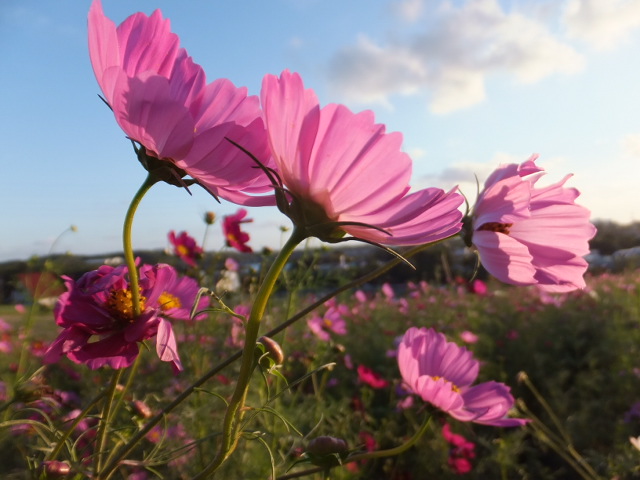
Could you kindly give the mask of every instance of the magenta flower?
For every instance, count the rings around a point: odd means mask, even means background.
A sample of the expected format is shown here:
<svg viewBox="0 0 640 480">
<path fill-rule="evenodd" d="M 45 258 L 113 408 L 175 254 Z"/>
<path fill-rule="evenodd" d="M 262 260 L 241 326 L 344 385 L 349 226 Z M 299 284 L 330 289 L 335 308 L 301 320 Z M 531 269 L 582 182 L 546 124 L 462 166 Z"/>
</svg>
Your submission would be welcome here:
<svg viewBox="0 0 640 480">
<path fill-rule="evenodd" d="M 377 373 L 368 367 L 363 365 L 359 365 L 357 369 L 358 376 L 361 382 L 366 384 L 375 389 L 379 389 L 384 388 L 388 386 L 389 382 L 383 378 Z"/>
<path fill-rule="evenodd" d="M 168 235 L 169 242 L 173 245 L 175 255 L 182 259 L 184 262 L 193 267 L 197 267 L 197 261 L 203 256 L 203 250 L 197 243 L 194 238 L 189 235 L 184 231 L 180 232 L 176 237 L 175 231 L 171 230 Z"/>
<path fill-rule="evenodd" d="M 169 319 L 188 319 L 198 288 L 195 280 L 185 277 L 180 279 L 174 269 L 167 265 L 143 265 L 140 269 L 140 288 L 141 314 L 135 317 L 127 274 L 129 270 L 124 265 L 116 267 L 104 265 L 98 269 L 87 273 L 77 281 L 64 276 L 67 292 L 62 294 L 54 311 L 56 322 L 63 330 L 49 347 L 44 356 L 45 363 L 55 363 L 63 354 L 75 363 L 86 364 L 91 370 L 107 365 L 115 369 L 129 367 L 138 355 L 139 342 L 155 337 L 157 354 L 161 360 L 171 362 L 176 370 L 182 369 L 177 350 L 176 340 Z M 205 307 L 207 301 L 206 297 L 201 300 L 199 307 Z"/>
<path fill-rule="evenodd" d="M 346 335 L 347 331 L 346 327 L 346 323 L 338 308 L 330 307 L 322 317 L 316 313 L 312 314 L 314 315 L 306 321 L 311 331 L 319 338 L 324 341 L 330 341 L 330 332 L 340 335 Z"/>
<path fill-rule="evenodd" d="M 247 211 L 241 208 L 233 215 L 223 216 L 223 231 L 226 241 L 226 245 L 244 253 L 248 253 L 252 252 L 251 247 L 247 244 L 250 239 L 249 234 L 241 230 L 241 224 L 253 222 L 253 219 L 244 219 L 247 215 Z"/>
<path fill-rule="evenodd" d="M 411 327 L 404 335 L 398 349 L 398 364 L 403 379 L 408 389 L 426 401 L 436 406 L 458 420 L 503 427 L 520 426 L 526 423 L 527 419 L 509 418 L 505 417 L 515 402 L 508 386 L 492 381 L 472 386 L 478 375 L 479 363 L 467 349 L 447 341 L 445 336 L 431 329 Z"/>
<path fill-rule="evenodd" d="M 305 88 L 299 75 L 285 71 L 279 77 L 268 75 L 263 78 L 261 97 L 271 150 L 277 167 L 277 174 L 271 172 L 279 207 L 308 236 L 315 236 L 325 241 L 334 242 L 343 241 L 346 233 L 361 241 L 379 244 L 407 245 L 428 243 L 448 237 L 458 232 L 461 228 L 459 206 L 464 199 L 454 191 L 447 193 L 434 187 L 410 193 L 409 181 L 412 167 L 411 158 L 400 150 L 402 137 L 400 133 L 385 133 L 385 125 L 375 124 L 372 112 L 353 113 L 344 106 L 332 104 L 321 108 L 314 92 Z"/>
<path fill-rule="evenodd" d="M 229 138 L 261 158 L 269 158 L 265 132 L 257 97 L 248 97 L 246 88 L 236 88 L 228 79 L 219 79 L 207 84 L 204 72 L 179 45 L 179 37 L 171 32 L 169 22 L 158 9 L 149 17 L 142 13 L 131 15 L 118 26 L 104 15 L 100 0 L 95 0 L 89 11 L 88 26 L 89 51 L 94 72 L 107 103 L 113 111 L 116 121 L 130 139 L 141 146 L 136 149 L 140 161 L 146 169 L 155 173 L 157 178 L 178 186 L 198 183 L 214 195 L 236 203 L 258 205 L 273 204 L 273 197 L 254 197 L 247 194 L 265 192 L 271 189 L 268 179 L 256 168 L 252 159 L 224 138 Z M 181 180 L 186 175 L 190 175 L 194 180 Z"/>
<path fill-rule="evenodd" d="M 443 438 L 451 445 L 449 452 L 448 464 L 454 473 L 459 474 L 463 474 L 468 473 L 472 470 L 473 466 L 470 461 L 471 459 L 475 458 L 475 444 L 469 441 L 461 435 L 452 432 L 449 424 L 445 423 L 442 429 Z"/>
<path fill-rule="evenodd" d="M 595 235 L 596 229 L 589 221 L 590 212 L 585 208 L 574 203 L 579 194 L 576 189 L 563 187 L 570 175 L 559 182 L 543 188 L 535 187 L 542 171 L 535 163 L 536 155 L 520 165 L 512 164 L 500 166 L 487 180 L 473 211 L 470 243 L 477 249 L 482 264 L 490 273 L 503 282 L 518 285 L 536 285 L 548 291 L 563 292 L 585 287 L 583 276 L 588 266 L 583 256 L 589 252 L 589 240 Z"/>
</svg>

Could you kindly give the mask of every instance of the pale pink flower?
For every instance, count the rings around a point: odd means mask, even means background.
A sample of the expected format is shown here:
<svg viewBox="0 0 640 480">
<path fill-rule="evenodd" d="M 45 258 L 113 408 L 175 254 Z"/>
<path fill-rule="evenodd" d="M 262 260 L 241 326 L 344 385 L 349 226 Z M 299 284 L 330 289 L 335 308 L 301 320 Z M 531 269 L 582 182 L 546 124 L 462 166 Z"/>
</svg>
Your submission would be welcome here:
<svg viewBox="0 0 640 480">
<path fill-rule="evenodd" d="M 472 344 L 477 343 L 479 337 L 471 331 L 466 330 L 462 332 L 461 331 L 460 336 L 461 340 L 465 342 L 466 343 Z"/>
<path fill-rule="evenodd" d="M 373 112 L 367 111 L 356 114 L 342 105 L 331 104 L 321 108 L 314 92 L 305 88 L 299 75 L 285 70 L 279 78 L 273 75 L 264 76 L 262 85 L 261 98 L 271 151 L 277 166 L 277 173 L 271 171 L 279 207 L 306 236 L 315 236 L 327 242 L 337 242 L 352 238 L 378 244 L 407 245 L 429 243 L 451 236 L 459 231 L 461 215 L 458 209 L 463 200 L 458 193 L 429 188 L 409 194 L 412 163 L 410 157 L 401 151 L 402 135 L 398 133 L 385 133 L 384 125 L 374 123 Z M 353 237 L 343 238 L 346 233 Z"/>
<path fill-rule="evenodd" d="M 155 173 L 157 178 L 178 186 L 187 186 L 195 181 L 213 194 L 236 203 L 257 205 L 273 204 L 273 197 L 254 197 L 246 194 L 270 191 L 269 182 L 248 155 L 224 138 L 229 138 L 261 158 L 269 158 L 265 132 L 257 97 L 247 97 L 247 88 L 236 88 L 228 79 L 219 79 L 207 85 L 204 70 L 192 61 L 185 49 L 179 47 L 179 37 L 170 30 L 169 22 L 158 9 L 150 16 L 140 13 L 132 14 L 118 26 L 104 15 L 100 0 L 95 0 L 90 8 L 88 22 L 89 53 L 95 75 L 107 103 L 113 111 L 116 121 L 130 139 L 141 146 L 137 149 L 139 159 L 146 169 Z M 194 180 L 181 180 L 186 175 L 190 175 Z"/>
<path fill-rule="evenodd" d="M 479 363 L 467 349 L 447 341 L 445 336 L 431 329 L 411 327 L 404 335 L 398 349 L 398 363 L 400 371 L 407 388 L 422 398 L 460 421 L 470 421 L 482 424 L 506 427 L 524 425 L 528 420 L 515 418 L 507 418 L 507 414 L 515 403 L 508 386 L 492 381 L 471 386 L 478 376 Z"/>
<path fill-rule="evenodd" d="M 338 308 L 330 307 L 325 314 L 321 316 L 315 313 L 306 321 L 311 331 L 319 338 L 324 341 L 330 341 L 330 332 L 339 335 L 346 335 L 347 331 L 346 327 L 346 323 L 341 314 Z"/>
<path fill-rule="evenodd" d="M 590 211 L 574 202 L 580 193 L 575 189 L 563 187 L 570 175 L 559 182 L 543 188 L 535 187 L 543 170 L 535 164 L 536 155 L 520 165 L 510 164 L 501 166 L 488 178 L 475 206 L 472 216 L 472 231 L 468 240 L 478 250 L 481 262 L 490 273 L 503 282 L 518 285 L 536 285 L 548 291 L 568 291 L 585 287 L 583 276 L 588 266 L 584 257 L 589 251 L 589 241 L 597 231 L 589 221 Z"/>
</svg>

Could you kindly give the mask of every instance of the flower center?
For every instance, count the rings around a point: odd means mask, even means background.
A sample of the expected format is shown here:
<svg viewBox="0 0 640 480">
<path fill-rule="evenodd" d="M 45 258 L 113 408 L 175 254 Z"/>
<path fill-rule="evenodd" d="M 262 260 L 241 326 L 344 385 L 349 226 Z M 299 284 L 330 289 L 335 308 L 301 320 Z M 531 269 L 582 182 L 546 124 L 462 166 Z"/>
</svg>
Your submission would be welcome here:
<svg viewBox="0 0 640 480">
<path fill-rule="evenodd" d="M 182 245 L 178 245 L 176 248 L 176 251 L 179 256 L 188 256 L 189 254 L 189 250 L 186 246 Z"/>
<path fill-rule="evenodd" d="M 110 292 L 106 307 L 114 317 L 131 323 L 134 319 L 134 312 L 131 289 L 115 289 Z M 139 299 L 140 303 L 140 310 L 144 311 L 146 307 L 146 297 L 140 295 Z"/>
<path fill-rule="evenodd" d="M 160 295 L 159 300 L 160 308 L 164 311 L 175 308 L 181 308 L 181 303 L 178 297 L 175 296 L 170 293 L 165 291 Z"/>
<path fill-rule="evenodd" d="M 453 391 L 457 393 L 460 393 L 460 389 L 454 384 L 446 379 L 446 378 L 438 376 L 432 376 L 431 378 L 435 381 L 436 381 L 442 378 L 443 379 L 445 383 L 449 383 L 450 384 Z"/>
<path fill-rule="evenodd" d="M 330 319 L 324 319 L 323 322 L 324 326 L 328 328 L 332 328 L 331 327 L 333 323 Z"/>
<path fill-rule="evenodd" d="M 507 223 L 489 222 L 484 224 L 477 229 L 480 231 L 491 231 L 508 235 L 513 224 L 511 223 Z"/>
</svg>

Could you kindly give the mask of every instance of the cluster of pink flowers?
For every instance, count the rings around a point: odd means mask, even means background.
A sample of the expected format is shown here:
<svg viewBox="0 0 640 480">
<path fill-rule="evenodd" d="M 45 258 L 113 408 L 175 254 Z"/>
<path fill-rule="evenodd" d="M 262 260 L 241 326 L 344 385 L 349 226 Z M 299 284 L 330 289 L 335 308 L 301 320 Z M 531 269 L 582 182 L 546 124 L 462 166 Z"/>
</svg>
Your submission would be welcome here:
<svg viewBox="0 0 640 480">
<path fill-rule="evenodd" d="M 64 355 L 74 362 L 85 364 L 93 369 L 107 365 L 115 369 L 131 366 L 138 354 L 140 342 L 155 337 L 157 354 L 161 360 L 171 362 L 176 370 L 182 370 L 171 320 L 188 320 L 199 289 L 196 281 L 188 277 L 180 277 L 172 267 L 163 264 L 154 266 L 144 265 L 140 267 L 140 281 L 139 285 L 140 313 L 135 314 L 127 266 L 114 267 L 106 265 L 85 274 L 76 281 L 68 277 L 63 277 L 67 291 L 61 295 L 54 311 L 56 322 L 63 329 L 44 355 L 44 361 L 51 364 Z M 204 296 L 200 299 L 198 310 L 207 306 L 208 297 Z"/>
</svg>

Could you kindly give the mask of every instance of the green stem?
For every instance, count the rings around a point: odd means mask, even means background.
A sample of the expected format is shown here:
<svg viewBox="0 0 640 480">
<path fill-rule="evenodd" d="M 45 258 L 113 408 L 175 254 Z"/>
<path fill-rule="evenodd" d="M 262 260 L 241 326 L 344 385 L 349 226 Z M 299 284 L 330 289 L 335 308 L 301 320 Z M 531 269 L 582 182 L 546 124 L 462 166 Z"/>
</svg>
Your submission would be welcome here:
<svg viewBox="0 0 640 480">
<path fill-rule="evenodd" d="M 277 280 L 292 253 L 297 245 L 306 238 L 305 234 L 296 228 L 287 242 L 281 250 L 268 271 L 260 287 L 253 305 L 246 325 L 245 342 L 242 355 L 241 365 L 234 393 L 227 409 L 223 425 L 221 445 L 217 455 L 211 463 L 199 474 L 194 479 L 206 478 L 218 469 L 231 454 L 236 446 L 238 438 L 238 430 L 242 417 L 242 411 L 246 397 L 249 383 L 255 364 L 255 348 L 261 322 L 265 309 Z"/>
<path fill-rule="evenodd" d="M 100 418 L 100 422 L 96 439 L 95 450 L 95 465 L 94 472 L 100 472 L 103 455 L 103 449 L 107 435 L 111 414 L 111 407 L 113 403 L 118 383 L 122 375 L 123 371 L 122 369 L 114 370 L 111 383 L 105 397 L 102 413 Z"/>
<path fill-rule="evenodd" d="M 132 226 L 135 213 L 143 197 L 148 191 L 158 180 L 150 173 L 133 198 L 127 211 L 123 228 L 123 245 L 125 260 L 128 268 L 130 289 L 132 297 L 132 303 L 135 317 L 141 314 L 140 302 L 139 279 L 132 244 Z"/>
</svg>

